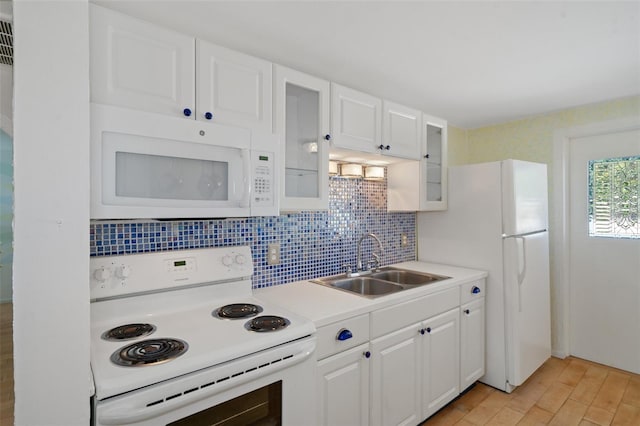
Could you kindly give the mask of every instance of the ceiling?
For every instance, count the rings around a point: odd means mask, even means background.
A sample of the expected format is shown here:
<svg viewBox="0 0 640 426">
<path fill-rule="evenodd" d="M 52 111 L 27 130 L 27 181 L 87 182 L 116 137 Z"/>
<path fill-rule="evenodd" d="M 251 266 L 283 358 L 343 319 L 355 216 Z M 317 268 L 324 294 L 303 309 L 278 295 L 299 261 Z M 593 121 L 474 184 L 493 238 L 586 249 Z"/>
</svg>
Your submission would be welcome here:
<svg viewBox="0 0 640 426">
<path fill-rule="evenodd" d="M 582 105 L 640 94 L 640 2 L 592 1 L 537 2 L 457 1 L 200 1 L 183 0 L 177 1 L 109 0 L 96 3 L 241 51 L 422 110 L 464 128 L 475 128 Z"/>
</svg>

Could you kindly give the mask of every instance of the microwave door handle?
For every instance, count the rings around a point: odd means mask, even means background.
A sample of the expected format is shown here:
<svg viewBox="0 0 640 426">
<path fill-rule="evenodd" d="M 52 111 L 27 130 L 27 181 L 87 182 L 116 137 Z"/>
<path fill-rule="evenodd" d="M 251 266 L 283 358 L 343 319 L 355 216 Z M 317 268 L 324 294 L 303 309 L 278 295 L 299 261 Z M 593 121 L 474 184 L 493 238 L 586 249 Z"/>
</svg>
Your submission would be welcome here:
<svg viewBox="0 0 640 426">
<path fill-rule="evenodd" d="M 251 164 L 250 149 L 242 149 L 243 168 L 244 192 L 243 196 L 240 203 L 240 207 L 245 208 L 250 207 L 251 183 L 250 162 Z"/>
</svg>

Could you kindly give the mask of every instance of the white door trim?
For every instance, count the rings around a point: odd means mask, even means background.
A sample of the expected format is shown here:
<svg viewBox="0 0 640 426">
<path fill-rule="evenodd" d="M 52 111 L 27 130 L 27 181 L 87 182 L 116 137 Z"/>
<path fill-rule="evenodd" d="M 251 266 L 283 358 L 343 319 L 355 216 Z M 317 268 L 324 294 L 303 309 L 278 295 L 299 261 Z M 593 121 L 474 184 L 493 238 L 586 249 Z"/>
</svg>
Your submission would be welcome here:
<svg viewBox="0 0 640 426">
<path fill-rule="evenodd" d="M 637 116 L 560 129 L 554 131 L 553 148 L 553 200 L 554 210 L 551 214 L 551 239 L 550 256 L 554 261 L 551 268 L 552 288 L 552 312 L 555 311 L 553 329 L 552 354 L 557 357 L 564 358 L 570 355 L 570 271 L 569 265 L 570 253 L 570 246 L 568 233 L 569 207 L 569 147 L 571 139 L 640 129 L 640 116 Z"/>
</svg>

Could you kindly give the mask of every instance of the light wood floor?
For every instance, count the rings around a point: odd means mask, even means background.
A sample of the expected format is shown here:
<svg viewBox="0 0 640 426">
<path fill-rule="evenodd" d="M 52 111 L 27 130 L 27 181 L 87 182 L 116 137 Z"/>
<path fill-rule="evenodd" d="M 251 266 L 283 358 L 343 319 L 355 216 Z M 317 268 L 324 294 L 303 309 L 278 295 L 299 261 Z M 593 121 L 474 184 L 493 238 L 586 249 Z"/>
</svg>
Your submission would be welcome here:
<svg viewBox="0 0 640 426">
<path fill-rule="evenodd" d="M 423 426 L 468 425 L 549 425 L 568 426 L 621 425 L 640 426 L 640 376 L 580 359 L 570 357 L 563 360 L 551 358 L 522 385 L 510 395 L 479 383 L 421 425 Z M 13 425 L 14 384 L 13 377 L 12 304 L 4 303 L 0 305 L 0 425 Z"/>
<path fill-rule="evenodd" d="M 14 421 L 14 400 L 13 361 L 13 334 L 12 329 L 13 315 L 11 303 L 0 303 L 0 425 L 13 425 Z"/>
<path fill-rule="evenodd" d="M 634 374 L 576 358 L 570 357 L 563 360 L 551 358 L 524 383 L 511 394 L 504 393 L 480 383 L 422 424 L 422 426 L 434 426 L 455 425 L 459 426 L 478 425 L 548 425 L 568 426 L 619 425 L 640 426 L 640 375 Z"/>
</svg>

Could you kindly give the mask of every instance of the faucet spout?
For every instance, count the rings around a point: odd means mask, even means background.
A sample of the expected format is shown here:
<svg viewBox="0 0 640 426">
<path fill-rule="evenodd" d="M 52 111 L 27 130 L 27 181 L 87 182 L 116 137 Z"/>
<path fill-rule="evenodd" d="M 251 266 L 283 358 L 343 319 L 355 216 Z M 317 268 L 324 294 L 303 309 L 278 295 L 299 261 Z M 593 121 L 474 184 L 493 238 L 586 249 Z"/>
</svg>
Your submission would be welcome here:
<svg viewBox="0 0 640 426">
<path fill-rule="evenodd" d="M 379 266 L 379 256 L 383 255 L 383 250 L 382 243 L 376 235 L 372 233 L 367 233 L 360 238 L 357 245 L 357 254 L 356 265 L 357 271 L 363 270 L 362 259 L 362 243 L 364 239 L 368 238 L 372 238 L 376 241 L 378 248 L 380 252 L 380 255 L 373 255 L 376 260 L 376 267 Z"/>
</svg>

